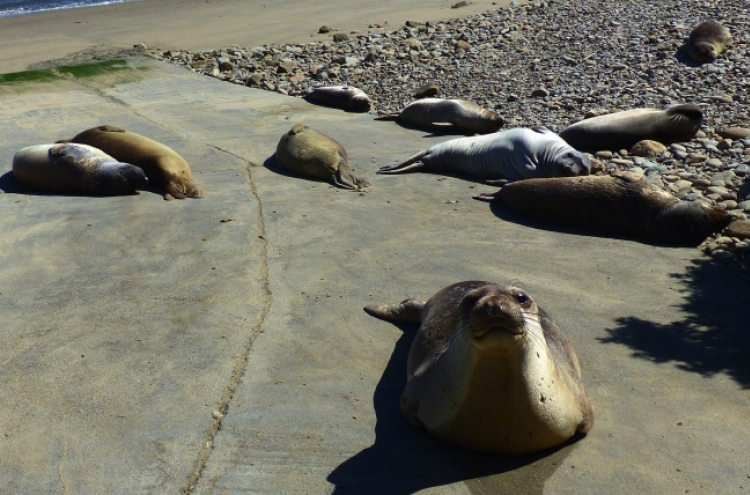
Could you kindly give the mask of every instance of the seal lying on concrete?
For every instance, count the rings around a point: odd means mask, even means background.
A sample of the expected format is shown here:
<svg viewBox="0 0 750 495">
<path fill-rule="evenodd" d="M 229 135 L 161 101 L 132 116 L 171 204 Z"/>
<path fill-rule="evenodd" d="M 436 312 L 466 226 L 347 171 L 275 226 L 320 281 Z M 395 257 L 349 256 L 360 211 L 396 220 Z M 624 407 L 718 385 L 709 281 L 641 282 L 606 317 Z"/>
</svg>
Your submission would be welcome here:
<svg viewBox="0 0 750 495">
<path fill-rule="evenodd" d="M 295 124 L 289 132 L 283 135 L 278 144 L 276 152 L 276 156 L 279 163 L 288 170 L 300 175 L 329 181 L 338 187 L 354 190 L 359 190 L 370 185 L 366 179 L 358 178 L 353 175 L 347 161 L 347 153 L 343 146 L 336 141 L 301 124 Z"/>
<path fill-rule="evenodd" d="M 695 27 L 691 32 L 685 47 L 688 54 L 696 61 L 702 63 L 712 62 L 716 60 L 719 54 L 725 51 L 726 47 L 732 43 L 732 38 L 728 29 L 717 22 L 713 21 L 706 21 Z"/>
<path fill-rule="evenodd" d="M 400 113 L 380 117 L 374 120 L 396 120 L 420 129 L 439 132 L 455 132 L 469 134 L 485 134 L 498 131 L 504 122 L 502 117 L 495 112 L 487 110 L 468 100 L 460 99 L 424 98 L 407 105 Z"/>
<path fill-rule="evenodd" d="M 613 176 L 591 176 L 587 177 L 526 180 L 505 185 L 497 193 L 477 195 L 475 199 L 501 203 L 513 210 L 538 220 L 620 236 L 673 245 L 696 246 L 713 233 L 721 230 L 728 225 L 731 218 L 724 210 L 697 202 L 682 201 L 668 193 L 656 188 L 632 173 L 623 172 Z"/>
<path fill-rule="evenodd" d="M 657 141 L 663 144 L 688 141 L 693 138 L 700 128 L 703 118 L 703 113 L 699 105 L 689 104 L 672 106 L 668 110 L 646 109 L 636 109 L 612 113 L 583 120 L 565 128 L 559 135 L 573 147 L 580 150 L 593 150 L 591 151 L 629 149 L 636 143 L 643 140 Z"/>
<path fill-rule="evenodd" d="M 143 169 L 151 182 L 166 189 L 165 199 L 203 198 L 203 194 L 193 182 L 190 166 L 179 154 L 167 146 L 135 133 L 113 126 L 105 125 L 83 131 L 71 139 L 58 141 L 85 144 L 95 147 L 123 162 L 131 163 Z"/>
<path fill-rule="evenodd" d="M 307 101 L 353 112 L 368 112 L 371 107 L 371 103 L 370 99 L 365 92 L 360 89 L 349 86 L 329 86 L 315 89 L 304 97 Z"/>
<path fill-rule="evenodd" d="M 37 191 L 64 194 L 99 195 L 118 195 L 131 194 L 146 187 L 148 180 L 142 169 L 129 163 L 122 163 L 98 149 L 89 146 L 76 144 L 43 144 L 24 148 L 15 153 L 12 166 L 14 177 L 23 185 Z"/>
<path fill-rule="evenodd" d="M 468 281 L 451 285 L 441 290 L 426 303 L 410 298 L 396 305 L 375 304 L 364 307 L 368 314 L 388 321 L 421 324 L 410 350 L 407 366 L 407 383 L 401 399 L 401 409 L 406 420 L 451 443 L 476 451 L 499 454 L 523 454 L 550 448 L 591 429 L 594 421 L 594 411 L 581 382 L 580 366 L 573 348 L 559 328 L 525 291 L 515 287 L 477 281 Z"/>
<path fill-rule="evenodd" d="M 542 128 L 518 128 L 497 133 L 450 140 L 421 151 L 405 161 L 395 165 L 380 168 L 377 173 L 382 174 L 394 174 L 413 171 L 422 171 L 466 174 L 486 179 L 506 179 L 510 181 L 541 177 L 555 177 L 589 175 L 591 167 L 590 161 L 586 155 L 575 150 L 552 131 Z"/>
</svg>

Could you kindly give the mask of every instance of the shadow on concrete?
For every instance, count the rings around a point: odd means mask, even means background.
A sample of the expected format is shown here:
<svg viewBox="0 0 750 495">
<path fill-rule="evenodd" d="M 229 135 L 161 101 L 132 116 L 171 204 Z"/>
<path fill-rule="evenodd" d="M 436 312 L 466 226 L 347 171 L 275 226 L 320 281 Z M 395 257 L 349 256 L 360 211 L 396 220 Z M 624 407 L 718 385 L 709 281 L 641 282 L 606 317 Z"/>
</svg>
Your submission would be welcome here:
<svg viewBox="0 0 750 495">
<path fill-rule="evenodd" d="M 472 132 L 462 131 L 454 125 L 446 124 L 432 124 L 416 125 L 386 116 L 383 118 L 376 118 L 375 120 L 387 121 L 394 122 L 401 127 L 405 129 L 424 132 L 428 133 L 421 137 L 424 138 L 432 138 L 453 135 L 457 136 L 457 138 L 476 135 Z"/>
<path fill-rule="evenodd" d="M 15 177 L 12 170 L 0 176 L 0 191 L 6 193 L 10 193 L 37 196 L 54 196 L 85 197 L 98 198 L 115 196 L 113 195 L 97 195 L 75 194 L 69 194 L 44 192 L 33 190 L 21 184 Z M 120 194 L 116 196 L 131 196 L 138 195 L 142 192 L 149 192 L 163 197 L 165 193 L 164 188 L 156 185 L 148 185 L 148 187 L 130 194 Z"/>
<path fill-rule="evenodd" d="M 319 179 L 308 177 L 298 175 L 291 172 L 282 166 L 278 161 L 275 153 L 264 161 L 263 166 L 270 171 L 279 175 L 292 178 L 299 179 L 303 179 L 315 182 L 324 183 L 330 184 L 330 182 L 324 181 Z"/>
<path fill-rule="evenodd" d="M 26 188 L 16 180 L 14 175 L 12 171 L 10 171 L 0 176 L 0 189 L 5 193 L 13 193 L 34 194 L 34 192 L 27 188 Z"/>
<path fill-rule="evenodd" d="M 562 224 L 538 220 L 514 211 L 500 203 L 488 203 L 493 214 L 503 221 L 514 223 L 538 230 L 543 230 L 565 234 L 604 238 L 629 240 L 641 243 L 647 245 L 663 247 L 684 247 L 684 244 L 671 244 L 625 235 L 616 234 L 587 228 L 580 228 L 568 226 Z"/>
<path fill-rule="evenodd" d="M 687 315 L 680 321 L 674 321 L 666 324 L 649 321 L 640 317 L 626 317 L 617 320 L 618 327 L 607 330 L 609 337 L 600 338 L 600 342 L 626 345 L 634 350 L 632 356 L 658 363 L 674 363 L 678 368 L 710 377 L 719 373 L 725 373 L 746 389 L 750 389 L 750 290 L 750 277 L 740 272 L 740 267 L 731 263 L 721 263 L 705 258 L 693 261 L 686 274 L 673 274 L 672 277 L 684 285 L 685 301 L 679 308 Z"/>
<path fill-rule="evenodd" d="M 545 482 L 562 463 L 573 447 L 575 440 L 557 448 L 526 456 L 497 456 L 475 453 L 449 445 L 406 423 L 401 414 L 400 397 L 406 383 L 406 363 L 415 328 L 407 325 L 399 326 L 405 333 L 398 341 L 374 394 L 374 404 L 377 421 L 375 429 L 376 437 L 375 443 L 338 466 L 326 479 L 335 486 L 334 494 L 382 495 L 406 495 L 428 488 L 468 480 L 467 486 L 473 494 L 516 495 L 542 495 Z"/>
</svg>

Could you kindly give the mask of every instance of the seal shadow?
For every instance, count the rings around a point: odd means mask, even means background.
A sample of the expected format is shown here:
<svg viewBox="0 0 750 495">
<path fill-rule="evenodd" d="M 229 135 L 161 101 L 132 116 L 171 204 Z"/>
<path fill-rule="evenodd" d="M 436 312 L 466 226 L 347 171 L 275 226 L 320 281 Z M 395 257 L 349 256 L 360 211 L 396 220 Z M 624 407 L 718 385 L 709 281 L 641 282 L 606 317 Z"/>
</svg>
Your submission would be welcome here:
<svg viewBox="0 0 750 495">
<path fill-rule="evenodd" d="M 682 44 L 675 53 L 675 59 L 680 63 L 687 66 L 692 67 L 700 67 L 704 63 L 694 60 L 689 54 L 687 50 L 687 43 Z"/>
<path fill-rule="evenodd" d="M 586 228 L 573 227 L 562 224 L 534 219 L 520 213 L 513 211 L 506 206 L 500 203 L 489 203 L 491 212 L 502 220 L 535 229 L 567 234 L 601 238 L 631 240 L 643 244 L 660 247 L 679 247 L 684 245 L 661 242 L 628 235 L 611 233 L 605 231 Z"/>
<path fill-rule="evenodd" d="M 111 197 L 116 195 L 97 195 L 75 194 L 54 193 L 37 191 L 29 188 L 17 181 L 12 171 L 10 171 L 0 176 L 0 191 L 7 193 L 11 193 L 35 196 L 58 196 L 81 197 L 89 197 L 94 198 Z M 140 191 L 151 192 L 158 195 L 163 196 L 164 191 L 157 186 L 150 185 Z M 120 194 L 115 196 L 132 196 L 139 195 L 140 190 L 130 194 Z"/>
<path fill-rule="evenodd" d="M 37 194 L 41 194 L 31 190 L 25 187 L 20 183 L 16 179 L 12 171 L 8 171 L 0 177 L 0 189 L 5 193 Z"/>
<path fill-rule="evenodd" d="M 278 161 L 275 153 L 264 161 L 263 166 L 270 171 L 282 176 L 296 178 L 303 178 L 295 174 L 294 174 L 282 166 Z"/>
<path fill-rule="evenodd" d="M 368 113 L 366 112 L 351 110 L 340 106 L 332 105 L 328 105 L 324 103 L 311 101 L 306 98 L 303 98 L 306 102 L 312 105 L 324 107 L 334 109 L 341 110 L 347 113 L 352 113 L 359 114 Z"/>
<path fill-rule="evenodd" d="M 747 273 L 740 273 L 736 266 L 724 264 L 709 258 L 693 260 L 685 274 L 671 274 L 672 278 L 684 286 L 685 300 L 679 307 L 686 316 L 681 320 L 668 323 L 654 322 L 635 316 L 618 318 L 616 328 L 606 329 L 608 336 L 599 339 L 602 343 L 625 345 L 632 349 L 634 357 L 658 363 L 672 363 L 680 369 L 709 377 L 722 373 L 727 375 L 745 389 L 750 389 L 750 361 L 746 358 L 750 353 L 750 283 Z"/>
<path fill-rule="evenodd" d="M 392 122 L 405 129 L 424 132 L 428 133 L 422 138 L 431 138 L 449 135 L 466 136 L 472 136 L 477 133 L 465 132 L 460 131 L 457 127 L 450 125 L 419 126 L 398 120 L 392 120 Z"/>
<path fill-rule="evenodd" d="M 576 439 L 556 448 L 523 456 L 503 456 L 482 454 L 455 447 L 429 435 L 424 431 L 409 424 L 403 419 L 400 408 L 400 396 L 406 384 L 406 362 L 415 332 L 412 325 L 397 325 L 404 333 L 399 339 L 374 393 L 373 401 L 376 415 L 375 442 L 334 469 L 326 479 L 335 486 L 333 493 L 339 495 L 355 493 L 359 495 L 408 495 L 423 489 L 467 480 L 467 486 L 473 494 L 514 495 L 522 493 L 526 495 L 542 495 L 545 482 L 569 454 Z"/>
</svg>

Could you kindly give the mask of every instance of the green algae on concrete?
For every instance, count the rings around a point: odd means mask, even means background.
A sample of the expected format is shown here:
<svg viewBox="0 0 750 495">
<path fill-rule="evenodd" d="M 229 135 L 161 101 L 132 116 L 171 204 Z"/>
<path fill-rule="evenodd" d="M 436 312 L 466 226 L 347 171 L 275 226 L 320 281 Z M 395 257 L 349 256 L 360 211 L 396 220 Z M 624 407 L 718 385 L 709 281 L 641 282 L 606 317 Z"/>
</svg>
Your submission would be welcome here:
<svg viewBox="0 0 750 495">
<path fill-rule="evenodd" d="M 62 66 L 52 69 L 63 75 L 69 75 L 78 78 L 89 78 L 135 68 L 129 64 L 127 60 L 121 59 L 115 59 L 106 61 L 74 65 Z"/>
<path fill-rule="evenodd" d="M 44 69 L 42 70 L 32 70 L 20 72 L 4 74 L 0 74 L 0 84 L 28 83 L 29 82 L 47 82 L 59 79 L 59 76 L 53 73 L 51 69 Z"/>
<path fill-rule="evenodd" d="M 125 59 L 114 59 L 105 61 L 73 65 L 60 66 L 52 68 L 31 70 L 20 72 L 4 74 L 0 74 L 0 84 L 19 84 L 37 82 L 50 82 L 62 79 L 84 79 L 107 75 L 122 73 L 129 71 L 145 71 L 149 70 L 147 67 L 136 65 Z"/>
</svg>

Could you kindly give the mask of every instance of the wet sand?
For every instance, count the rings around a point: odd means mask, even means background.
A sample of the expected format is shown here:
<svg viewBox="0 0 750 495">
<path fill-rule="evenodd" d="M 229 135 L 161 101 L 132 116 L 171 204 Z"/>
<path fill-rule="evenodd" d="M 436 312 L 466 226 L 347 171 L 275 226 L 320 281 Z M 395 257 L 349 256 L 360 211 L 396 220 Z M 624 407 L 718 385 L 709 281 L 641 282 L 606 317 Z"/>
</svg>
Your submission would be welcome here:
<svg viewBox="0 0 750 495">
<path fill-rule="evenodd" d="M 333 34 L 318 34 L 319 27 L 326 25 L 345 33 L 374 31 L 367 26 L 387 22 L 387 30 L 399 29 L 406 20 L 430 21 L 467 16 L 507 5 L 507 0 L 497 2 L 479 0 L 457 10 L 450 7 L 456 0 L 423 0 L 408 2 L 385 0 L 374 2 L 363 0 L 330 0 L 323 2 L 308 2 L 304 0 L 288 0 L 271 3 L 261 0 L 145 0 L 130 3 L 0 19 L 0 73 L 18 72 L 40 62 L 62 58 L 77 52 L 95 47 L 130 48 L 135 44 L 171 49 L 205 50 L 235 45 L 252 46 L 274 43 L 295 43 L 331 39 Z"/>
</svg>

